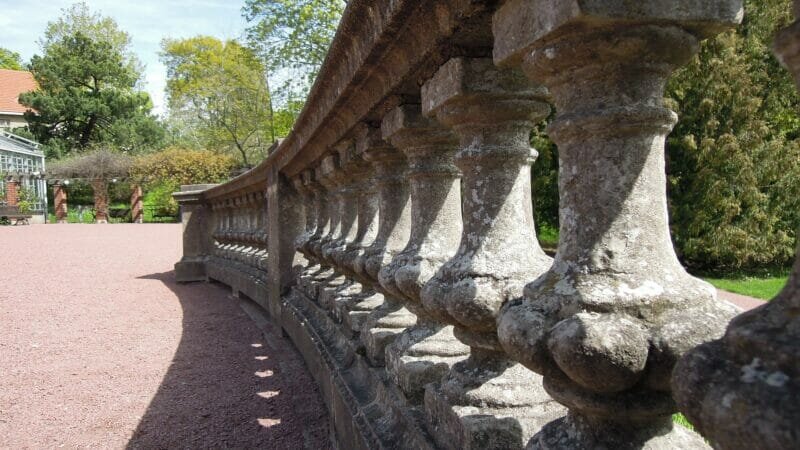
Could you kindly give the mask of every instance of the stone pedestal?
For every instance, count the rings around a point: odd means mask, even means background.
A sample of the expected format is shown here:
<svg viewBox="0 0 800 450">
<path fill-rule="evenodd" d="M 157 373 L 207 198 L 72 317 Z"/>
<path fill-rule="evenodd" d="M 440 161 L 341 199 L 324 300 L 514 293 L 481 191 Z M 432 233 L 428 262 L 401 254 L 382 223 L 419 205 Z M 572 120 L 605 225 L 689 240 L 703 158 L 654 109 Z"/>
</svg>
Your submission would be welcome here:
<svg viewBox="0 0 800 450">
<path fill-rule="evenodd" d="M 533 223 L 530 166 L 537 155 L 528 142 L 533 125 L 548 115 L 549 107 L 543 100 L 547 91 L 530 83 L 520 71 L 496 69 L 490 59 L 457 58 L 447 62 L 423 88 L 422 99 L 425 111 L 453 129 L 460 139 L 460 149 L 454 161 L 463 173 L 463 231 L 458 251 L 423 288 L 421 297 L 427 312 L 455 326 L 455 336 L 472 349 L 469 359 L 455 365 L 441 380 L 441 386 L 430 386 L 425 393 L 425 403 L 437 443 L 448 448 L 522 448 L 530 437 L 545 423 L 562 414 L 561 408 L 545 394 L 540 379 L 505 357 L 497 337 L 495 321 L 501 306 L 509 299 L 521 295 L 525 282 L 548 268 L 551 261 L 537 245 Z"/>
<path fill-rule="evenodd" d="M 569 416 L 547 425 L 528 445 L 532 448 L 706 448 L 701 437 L 671 424 L 670 417 L 676 408 L 670 394 L 670 375 L 679 356 L 692 347 L 720 335 L 735 310 L 717 299 L 713 287 L 687 274 L 676 258 L 670 239 L 667 216 L 664 141 L 678 118 L 663 105 L 664 86 L 671 72 L 687 62 L 698 48 L 699 39 L 736 22 L 741 16 L 735 0 L 710 3 L 678 1 L 644 2 L 636 9 L 611 2 L 562 1 L 507 1 L 494 16 L 496 62 L 513 65 L 521 61 L 528 76 L 549 88 L 558 114 L 547 130 L 559 149 L 560 241 L 553 267 L 525 288 L 525 296 L 507 303 L 498 320 L 498 333 L 504 349 L 514 358 L 543 376 L 547 393 L 570 410 Z M 540 8 L 553 12 L 542 16 Z"/>
<path fill-rule="evenodd" d="M 183 257 L 175 266 L 175 274 L 177 282 L 207 281 L 205 263 L 213 244 L 211 240 L 211 225 L 210 208 L 203 203 L 202 192 L 216 185 L 183 185 L 180 191 L 173 194 L 180 207 L 181 213 L 183 248 Z"/>
<path fill-rule="evenodd" d="M 738 449 L 768 448 L 773 449 L 800 449 L 800 320 L 800 247 L 794 267 L 787 284 L 781 293 L 769 303 L 740 315 L 731 322 L 723 338 L 701 346 L 687 353 L 679 362 L 673 373 L 672 385 L 679 408 L 715 448 Z M 773 49 L 781 61 L 790 71 L 800 86 L 800 22 L 795 22 L 777 35 Z M 795 17 L 800 17 L 800 1 L 794 1 Z"/>
</svg>

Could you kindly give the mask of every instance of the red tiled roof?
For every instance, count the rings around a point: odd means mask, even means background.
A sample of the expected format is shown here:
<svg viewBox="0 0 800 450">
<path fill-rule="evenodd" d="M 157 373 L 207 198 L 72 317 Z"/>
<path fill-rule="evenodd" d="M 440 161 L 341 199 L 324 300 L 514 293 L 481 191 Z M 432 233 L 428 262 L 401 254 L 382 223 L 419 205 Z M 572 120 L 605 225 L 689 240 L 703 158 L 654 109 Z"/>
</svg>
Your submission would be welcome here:
<svg viewBox="0 0 800 450">
<path fill-rule="evenodd" d="M 36 89 L 37 85 L 31 72 L 4 69 L 0 69 L 0 112 L 24 113 L 28 108 L 20 104 L 18 100 L 19 95 L 25 92 L 31 91 Z"/>
</svg>

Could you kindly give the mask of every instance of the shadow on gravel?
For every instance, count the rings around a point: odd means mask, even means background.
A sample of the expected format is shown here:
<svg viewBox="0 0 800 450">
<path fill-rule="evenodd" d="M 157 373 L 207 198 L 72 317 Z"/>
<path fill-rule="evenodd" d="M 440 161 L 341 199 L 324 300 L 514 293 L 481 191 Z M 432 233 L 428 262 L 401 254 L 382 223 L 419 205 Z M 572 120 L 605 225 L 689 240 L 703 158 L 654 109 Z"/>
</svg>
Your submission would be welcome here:
<svg viewBox="0 0 800 450">
<path fill-rule="evenodd" d="M 305 367 L 290 342 L 270 332 L 262 334 L 229 293 L 226 287 L 208 283 L 176 284 L 173 271 L 140 277 L 162 282 L 177 295 L 183 311 L 182 336 L 170 366 L 156 393 L 127 445 L 128 449 L 151 448 L 328 448 L 327 416 L 319 394 Z"/>
</svg>

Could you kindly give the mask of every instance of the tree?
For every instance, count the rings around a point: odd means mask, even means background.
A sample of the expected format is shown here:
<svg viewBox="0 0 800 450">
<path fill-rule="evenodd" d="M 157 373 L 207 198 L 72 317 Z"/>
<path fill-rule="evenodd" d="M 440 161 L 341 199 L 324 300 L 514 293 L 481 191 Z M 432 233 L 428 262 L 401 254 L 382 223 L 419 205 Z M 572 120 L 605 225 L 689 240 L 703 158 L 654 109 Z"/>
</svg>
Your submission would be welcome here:
<svg viewBox="0 0 800 450">
<path fill-rule="evenodd" d="M 30 67 L 39 86 L 38 90 L 20 95 L 20 102 L 37 112 L 28 111 L 24 115 L 31 129 L 39 141 L 47 145 L 48 157 L 57 157 L 85 149 L 92 143 L 107 143 L 132 152 L 158 144 L 164 133 L 150 112 L 152 105 L 147 93 L 135 90 L 135 84 L 140 75 L 125 63 L 124 57 L 107 42 L 94 40 L 79 31 L 74 34 L 63 37 L 60 41 L 48 43 L 43 56 L 36 55 L 32 58 Z"/>
<path fill-rule="evenodd" d="M 788 263 L 794 252 L 795 229 L 800 219 L 800 120 L 797 113 L 800 102 L 791 78 L 768 50 L 774 32 L 792 20 L 789 4 L 781 0 L 747 0 L 744 23 L 737 29 L 705 42 L 693 62 L 676 74 L 669 83 L 667 94 L 680 119 L 668 141 L 668 174 L 673 237 L 683 260 L 692 267 L 738 269 Z"/>
<path fill-rule="evenodd" d="M 0 69 L 23 70 L 21 58 L 19 53 L 13 52 L 7 49 L 0 47 Z"/>
<path fill-rule="evenodd" d="M 131 71 L 137 75 L 137 82 L 143 72 L 143 66 L 131 49 L 131 36 L 126 32 L 121 30 L 113 18 L 103 16 L 98 13 L 92 13 L 86 2 L 82 1 L 61 10 L 61 16 L 55 21 L 48 23 L 43 36 L 38 42 L 42 51 L 46 53 L 51 46 L 58 44 L 68 37 L 81 33 L 96 42 L 104 42 L 109 44 L 114 52 L 120 54 L 124 63 Z"/>
<path fill-rule="evenodd" d="M 242 12 L 249 24 L 247 34 L 249 46 L 261 53 L 273 80 L 280 78 L 284 80 L 280 97 L 281 105 L 293 100 L 304 99 L 322 65 L 346 4 L 345 0 L 246 0 Z"/>
<path fill-rule="evenodd" d="M 203 147 L 218 151 L 227 151 L 236 154 L 243 165 L 248 166 L 266 157 L 266 152 L 275 137 L 275 125 L 270 107 L 269 92 L 262 63 L 252 51 L 233 40 L 223 42 L 213 37 L 198 36 L 186 39 L 167 39 L 162 42 L 162 60 L 168 69 L 167 91 L 171 115 L 177 117 L 173 123 L 182 123 L 193 128 L 194 133 L 186 133 L 199 137 Z"/>
</svg>

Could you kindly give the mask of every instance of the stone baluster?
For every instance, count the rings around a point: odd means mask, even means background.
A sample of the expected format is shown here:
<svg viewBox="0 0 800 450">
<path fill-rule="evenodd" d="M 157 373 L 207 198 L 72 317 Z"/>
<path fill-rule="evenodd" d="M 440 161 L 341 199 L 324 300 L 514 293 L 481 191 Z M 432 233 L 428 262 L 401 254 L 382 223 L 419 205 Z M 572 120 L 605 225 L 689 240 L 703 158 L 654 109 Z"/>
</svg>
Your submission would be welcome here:
<svg viewBox="0 0 800 450">
<path fill-rule="evenodd" d="M 330 310 L 334 317 L 340 315 L 336 312 L 337 302 L 348 302 L 352 296 L 362 292 L 362 285 L 355 280 L 353 268 L 343 260 L 348 246 L 356 241 L 358 227 L 358 210 L 361 182 L 371 166 L 356 153 L 355 146 L 350 140 L 343 145 L 338 146 L 337 150 L 339 154 L 341 185 L 339 192 L 341 197 L 341 236 L 327 248 L 327 253 L 335 268 L 336 272 L 343 275 L 341 283 L 331 286 L 321 294 L 320 303 Z"/>
<path fill-rule="evenodd" d="M 366 271 L 365 261 L 370 251 L 375 249 L 375 242 L 378 237 L 380 202 L 378 186 L 379 180 L 371 163 L 368 169 L 358 173 L 361 179 L 356 188 L 358 195 L 358 225 L 355 238 L 346 248 L 341 261 L 342 265 L 355 280 L 349 295 L 341 298 L 336 305 L 335 317 L 341 322 L 346 333 L 354 337 L 361 332 L 363 325 L 369 314 L 384 302 L 385 298 L 372 287 L 374 282 Z M 364 160 L 368 160 L 372 154 L 378 154 L 392 150 L 391 146 L 382 140 L 380 128 L 363 125 L 356 131 L 356 154 Z"/>
<path fill-rule="evenodd" d="M 458 251 L 423 288 L 421 295 L 426 311 L 455 326 L 455 336 L 471 348 L 469 359 L 454 365 L 437 386 L 426 389 L 425 403 L 431 425 L 440 431 L 434 434 L 440 445 L 449 448 L 521 448 L 542 425 L 562 414 L 562 410 L 544 391 L 540 379 L 506 357 L 498 341 L 495 322 L 501 307 L 506 301 L 520 295 L 526 280 L 547 270 L 551 262 L 536 242 L 532 210 L 530 167 L 536 155 L 529 142 L 530 133 L 535 123 L 547 116 L 550 107 L 543 101 L 547 91 L 530 83 L 521 72 L 496 69 L 489 58 L 456 58 L 447 62 L 422 88 L 423 110 L 454 130 L 461 143 L 454 162 L 463 172 L 463 230 Z"/>
<path fill-rule="evenodd" d="M 672 384 L 678 406 L 702 435 L 708 439 L 714 448 L 727 449 L 800 449 L 800 347 L 800 252 L 799 248 L 793 269 L 786 286 L 771 302 L 738 316 L 730 323 L 723 338 L 700 346 L 690 351 L 680 360 L 673 373 Z M 794 76 L 800 88 L 800 21 L 797 21 L 777 34 L 773 50 Z M 794 1 L 795 18 L 800 17 L 800 1 Z"/>
<path fill-rule="evenodd" d="M 372 365 L 381 366 L 385 364 L 385 347 L 400 333 L 407 327 L 414 325 L 416 318 L 397 298 L 383 288 L 379 282 L 379 272 L 384 265 L 389 264 L 396 255 L 403 250 L 410 236 L 411 222 L 411 213 L 407 175 L 407 161 L 402 153 L 391 147 L 376 147 L 364 153 L 365 159 L 373 164 L 379 193 L 379 225 L 378 234 L 373 243 L 365 252 L 364 257 L 355 263 L 362 265 L 365 275 L 371 282 L 373 287 L 384 295 L 369 298 L 371 307 L 377 302 L 382 301 L 365 319 L 361 333 L 361 340 L 365 347 L 367 358 Z"/>
<path fill-rule="evenodd" d="M 322 162 L 322 169 L 323 182 L 329 190 L 333 192 L 332 212 L 331 216 L 333 225 L 330 237 L 321 247 L 321 257 L 325 264 L 331 267 L 332 273 L 318 284 L 316 291 L 316 298 L 319 304 L 333 313 L 333 306 L 332 301 L 333 297 L 338 290 L 345 288 L 349 285 L 349 281 L 337 266 L 333 258 L 335 251 L 342 246 L 346 236 L 355 222 L 356 211 L 354 202 L 349 201 L 351 196 L 348 192 L 349 181 L 345 171 L 342 166 L 341 149 L 349 147 L 350 142 L 342 142 L 337 147 L 336 152 L 325 157 Z"/>
<path fill-rule="evenodd" d="M 316 211 L 315 190 L 311 188 L 310 181 L 312 170 L 306 170 L 292 177 L 292 183 L 293 187 L 299 194 L 304 207 L 304 229 L 303 233 L 299 235 L 295 241 L 295 249 L 302 254 L 306 260 L 306 264 L 304 268 L 304 273 L 307 271 L 309 266 L 313 264 L 310 259 L 306 246 L 316 231 Z"/>
<path fill-rule="evenodd" d="M 266 191 L 259 191 L 259 203 L 260 201 L 259 216 L 260 224 L 258 232 L 258 240 L 260 248 L 261 249 L 257 257 L 257 265 L 260 271 L 262 278 L 266 281 L 267 262 L 268 264 L 268 234 L 267 230 L 268 226 L 268 215 L 266 197 Z"/>
<path fill-rule="evenodd" d="M 305 245 L 306 255 L 313 261 L 314 265 L 308 267 L 301 277 L 300 286 L 303 293 L 312 299 L 316 299 L 316 284 L 325 279 L 333 273 L 331 268 L 323 262 L 319 251 L 323 240 L 327 237 L 330 232 L 332 224 L 331 211 L 331 204 L 330 200 L 332 196 L 328 189 L 321 181 L 321 167 L 318 167 L 313 171 L 315 181 L 309 186 L 315 191 L 315 201 L 316 219 L 317 227 L 314 234 L 309 239 Z"/>
<path fill-rule="evenodd" d="M 402 252 L 380 270 L 379 279 L 382 286 L 401 300 L 417 317 L 417 323 L 403 332 L 386 350 L 386 365 L 395 381 L 413 403 L 422 403 L 425 384 L 440 380 L 453 364 L 466 357 L 470 350 L 453 337 L 453 328 L 434 319 L 424 309 L 419 295 L 423 285 L 435 275 L 439 268 L 457 252 L 462 231 L 461 210 L 460 173 L 453 163 L 458 141 L 451 132 L 423 116 L 419 103 L 397 107 L 385 116 L 382 125 L 383 137 L 404 153 L 409 161 L 409 170 L 412 223 L 409 240 Z"/>
<path fill-rule="evenodd" d="M 347 332 L 353 331 L 350 323 L 344 323 L 345 318 L 349 313 L 350 306 L 376 294 L 373 290 L 363 284 L 364 278 L 356 271 L 355 260 L 364 250 L 365 239 L 372 241 L 377 233 L 377 225 L 378 205 L 374 187 L 369 184 L 374 182 L 372 175 L 372 165 L 364 159 L 358 145 L 353 144 L 339 149 L 340 160 L 344 173 L 345 185 L 342 191 L 343 200 L 346 207 L 343 211 L 342 228 L 343 240 L 330 251 L 337 270 L 347 276 L 347 282 L 330 293 L 331 297 L 326 303 L 331 309 L 336 320 L 342 322 Z"/>
<path fill-rule="evenodd" d="M 247 236 L 248 243 L 247 262 L 248 267 L 254 278 L 258 278 L 257 255 L 260 249 L 257 240 L 257 233 L 260 225 L 258 212 L 263 203 L 259 200 L 257 192 L 252 192 L 247 194 L 249 202 L 248 214 L 249 218 L 249 224 Z"/>
<path fill-rule="evenodd" d="M 506 303 L 498 320 L 498 333 L 504 348 L 512 357 L 543 376 L 547 392 L 570 410 L 567 416 L 545 426 L 528 444 L 533 448 L 701 448 L 707 446 L 699 436 L 673 424 L 671 417 L 676 408 L 671 396 L 670 375 L 678 358 L 691 347 L 720 335 L 735 311 L 717 300 L 713 287 L 687 274 L 675 255 L 668 229 L 664 149 L 665 139 L 678 118 L 663 105 L 664 86 L 672 71 L 687 62 L 698 49 L 699 40 L 741 20 L 741 0 L 708 2 L 683 1 L 641 2 L 634 7 L 624 2 L 527 1 L 512 0 L 504 4 L 494 15 L 495 61 L 504 66 L 520 63 L 529 76 L 549 88 L 558 114 L 547 130 L 559 149 L 560 241 L 553 267 L 526 287 L 524 297 Z"/>
</svg>

